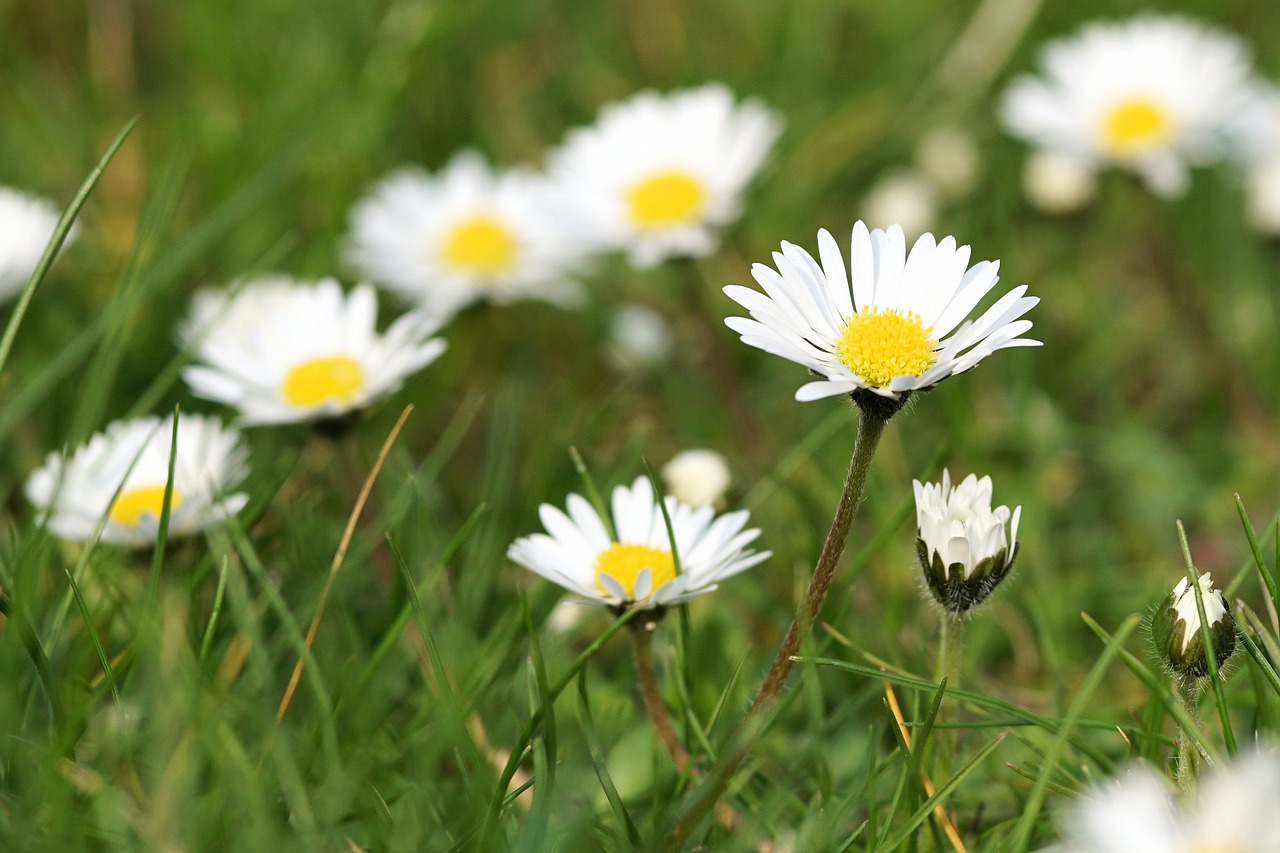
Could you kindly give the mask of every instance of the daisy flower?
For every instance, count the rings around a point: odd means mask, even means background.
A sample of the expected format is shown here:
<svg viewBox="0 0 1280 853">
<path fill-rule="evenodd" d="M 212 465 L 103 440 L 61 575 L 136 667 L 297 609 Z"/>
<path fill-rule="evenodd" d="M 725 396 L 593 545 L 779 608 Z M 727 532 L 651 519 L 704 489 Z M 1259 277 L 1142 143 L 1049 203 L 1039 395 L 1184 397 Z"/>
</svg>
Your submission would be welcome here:
<svg viewBox="0 0 1280 853">
<path fill-rule="evenodd" d="M 692 507 L 668 496 L 665 500 L 681 569 L 677 575 L 669 534 L 649 480 L 640 476 L 631 487 L 617 486 L 612 493 L 612 526 L 617 538 L 609 534 L 609 527 L 587 500 L 574 493 L 567 498 L 567 513 L 546 503 L 538 510 L 547 534 L 537 533 L 514 541 L 507 555 L 514 562 L 591 601 L 622 609 L 638 602 L 649 608 L 673 605 L 717 588 L 718 582 L 766 560 L 772 552 L 755 552 L 746 548 L 761 532 L 757 529 L 742 530 L 750 514 L 744 510 L 716 517 L 712 506 Z"/>
<path fill-rule="evenodd" d="M 30 476 L 24 489 L 28 498 L 43 514 L 50 530 L 63 539 L 87 542 L 105 516 L 101 541 L 138 548 L 156 543 L 169 467 L 174 416 L 163 418 L 149 417 L 113 423 L 70 454 L 50 453 L 44 465 Z M 193 535 L 240 511 L 247 502 L 246 494 L 225 494 L 246 476 L 246 452 L 235 429 L 224 427 L 217 418 L 186 414 L 179 419 L 168 534 L 170 538 Z M 120 496 L 111 502 L 118 488 Z"/>
<path fill-rule="evenodd" d="M 397 390 L 405 378 L 437 358 L 446 349 L 444 341 L 432 337 L 440 322 L 421 311 L 402 316 L 380 335 L 376 330 L 377 298 L 373 286 L 363 283 L 346 295 L 333 278 L 309 284 L 280 276 L 255 280 L 229 292 L 199 292 L 178 335 L 197 361 L 183 370 L 183 376 L 194 394 L 237 408 L 245 425 L 293 422 L 333 418 L 367 406 Z"/>
<path fill-rule="evenodd" d="M 9 188 L 0 187 L 0 299 L 7 299 L 17 294 L 27 283 L 53 234 L 60 216 L 59 211 L 47 201 Z M 75 233 L 75 228 L 68 236 L 68 242 Z"/>
<path fill-rule="evenodd" d="M 1188 167 L 1212 162 L 1234 152 L 1233 123 L 1257 96 L 1259 83 L 1252 73 L 1249 51 L 1239 38 L 1181 17 L 1146 15 L 1122 22 L 1089 24 L 1076 36 L 1048 43 L 1042 54 L 1043 77 L 1020 76 L 1006 91 L 1001 107 L 1001 118 L 1011 133 L 1039 147 L 1049 149 L 1097 167 L 1111 165 L 1137 172 L 1154 192 L 1167 197 L 1182 193 L 1188 181 Z"/>
<path fill-rule="evenodd" d="M 565 307 L 581 299 L 581 288 L 570 277 L 583 259 L 580 242 L 567 234 L 553 211 L 547 178 L 523 167 L 494 172 L 477 152 L 468 150 L 457 153 L 436 176 L 414 168 L 396 172 L 375 185 L 352 209 L 344 257 L 360 275 L 437 314 L 447 315 L 482 299 L 500 303 L 538 298 Z"/>
<path fill-rule="evenodd" d="M 982 602 L 1009 573 L 1017 553 L 1017 535 L 1021 506 L 1011 512 L 1007 506 L 992 507 L 993 484 L 989 475 L 979 479 L 971 473 L 957 486 L 952 486 L 949 470 L 944 469 L 941 484 L 913 482 L 916 501 L 918 531 L 917 548 L 927 587 L 937 602 L 950 614 L 960 615 Z"/>
<path fill-rule="evenodd" d="M 1024 296 L 1027 286 L 1014 287 L 974 322 L 966 317 L 997 282 L 998 261 L 969 265 L 970 247 L 958 247 L 953 236 L 936 243 L 932 234 L 921 235 L 908 255 L 901 227 L 870 231 L 860 220 L 854 227 L 848 268 L 833 237 L 824 229 L 817 234 L 821 265 L 806 250 L 785 241 L 773 256 L 776 269 L 756 263 L 751 272 L 765 293 L 733 284 L 724 293 L 749 311 L 753 319 L 732 316 L 724 322 L 747 344 L 801 364 L 823 378 L 799 387 L 795 399 L 805 401 L 861 391 L 900 402 L 911 392 L 928 389 L 949 376 L 969 370 L 999 348 L 1040 345 L 1039 341 L 1020 338 L 1033 324 L 1020 318 L 1040 300 Z"/>
<path fill-rule="evenodd" d="M 1275 804 L 1280 798 L 1280 759 L 1274 746 L 1243 753 L 1226 765 L 1212 769 L 1188 803 L 1172 791 L 1167 781 L 1143 766 L 1134 767 L 1116 779 L 1095 787 L 1062 816 L 1061 823 L 1066 842 L 1063 853 L 1275 853 L 1280 850 L 1280 822 L 1275 819 Z"/>
<path fill-rule="evenodd" d="M 587 240 L 600 248 L 628 250 L 631 264 L 644 269 L 672 256 L 706 256 L 716 248 L 715 229 L 738 218 L 741 194 L 762 165 L 782 127 L 776 116 L 757 100 L 736 103 L 731 91 L 720 83 L 663 95 L 649 90 L 602 108 L 595 125 L 570 131 L 561 147 L 549 154 L 549 173 L 561 190 L 566 207 Z"/>
</svg>

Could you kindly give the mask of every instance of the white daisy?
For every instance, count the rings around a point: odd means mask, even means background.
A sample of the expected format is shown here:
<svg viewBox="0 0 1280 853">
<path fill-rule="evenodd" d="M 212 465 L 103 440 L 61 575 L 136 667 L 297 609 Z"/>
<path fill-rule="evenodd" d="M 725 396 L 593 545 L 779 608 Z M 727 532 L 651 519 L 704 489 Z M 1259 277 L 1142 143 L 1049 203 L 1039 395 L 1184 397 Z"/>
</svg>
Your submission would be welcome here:
<svg viewBox="0 0 1280 853">
<path fill-rule="evenodd" d="M 48 528 L 63 539 L 86 542 L 105 516 L 102 541 L 136 548 L 155 544 L 169 469 L 173 416 L 162 419 L 154 417 L 114 422 L 68 456 L 51 452 L 43 467 L 33 473 L 26 483 L 26 495 L 47 519 Z M 217 418 L 183 414 L 179 419 L 168 537 L 189 536 L 218 523 L 242 509 L 248 500 L 245 494 L 225 494 L 245 477 L 246 452 L 235 429 L 224 427 Z M 120 496 L 111 503 L 117 488 Z"/>
<path fill-rule="evenodd" d="M 1124 22 L 1088 24 L 1077 36 L 1050 42 L 1042 52 L 1043 77 L 1020 76 L 1006 91 L 1001 107 L 1002 120 L 1011 132 L 1037 146 L 1047 148 L 1096 166 L 1114 165 L 1137 172 L 1154 192 L 1167 196 L 1182 193 L 1188 181 L 1188 166 L 1208 163 L 1233 153 L 1235 118 L 1256 98 L 1258 83 L 1251 70 L 1251 59 L 1245 43 L 1230 34 L 1178 16 L 1145 15 Z"/>
<path fill-rule="evenodd" d="M 1274 746 L 1254 749 L 1235 758 L 1230 764 L 1214 769 L 1202 781 L 1190 802 L 1185 802 L 1173 791 L 1167 781 L 1141 765 L 1115 779 L 1094 788 L 1067 810 L 1061 822 L 1066 845 L 1062 850 L 1072 853 L 1241 853 L 1277 853 L 1280 849 L 1280 822 L 1275 819 L 1275 803 L 1280 800 L 1280 758 Z"/>
<path fill-rule="evenodd" d="M 717 517 L 709 504 L 696 509 L 669 496 L 665 499 L 681 570 L 677 576 L 670 538 L 649 479 L 640 476 L 631 487 L 617 486 L 612 494 L 612 526 L 618 538 L 612 538 L 604 521 L 586 499 L 574 493 L 567 498 L 568 514 L 546 503 L 538 510 L 546 531 L 515 540 L 507 555 L 514 562 L 594 602 L 620 608 L 639 602 L 650 608 L 675 604 L 715 589 L 719 581 L 761 563 L 772 554 L 745 549 L 760 534 L 758 529 L 742 530 L 750 514 L 744 510 Z"/>
<path fill-rule="evenodd" d="M 60 216 L 59 211 L 47 201 L 9 188 L 0 187 L 0 299 L 7 299 L 17 294 L 27 283 L 52 236 Z M 74 235 L 74 229 L 68 236 L 68 242 Z"/>
<path fill-rule="evenodd" d="M 581 287 L 570 278 L 583 259 L 580 241 L 570 236 L 555 213 L 546 177 L 523 167 L 494 172 L 477 152 L 468 150 L 457 153 L 436 176 L 413 168 L 392 174 L 373 187 L 352 209 L 344 257 L 363 278 L 367 278 L 440 315 L 447 315 L 473 302 L 485 299 L 501 303 L 524 299 L 540 299 L 567 307 L 581 299 Z"/>
<path fill-rule="evenodd" d="M 440 322 L 421 310 L 399 318 L 381 335 L 376 330 L 376 295 L 373 286 L 363 283 L 345 295 L 335 279 L 306 283 L 279 276 L 251 281 L 232 291 L 198 293 L 178 334 L 198 362 L 184 369 L 183 377 L 196 395 L 238 408 L 243 424 L 283 423 L 336 417 L 367 406 L 398 389 L 405 378 L 437 358 L 446 349 L 444 341 L 432 337 Z"/>
<path fill-rule="evenodd" d="M 737 219 L 742 193 L 762 165 L 782 127 L 776 116 L 757 100 L 736 103 L 731 91 L 720 83 L 663 95 L 649 90 L 602 108 L 595 125 L 570 131 L 561 147 L 548 154 L 549 173 L 561 189 L 566 207 L 587 241 L 604 249 L 627 249 L 632 265 L 644 268 L 674 256 L 704 256 L 716 248 L 715 229 Z"/>
<path fill-rule="evenodd" d="M 870 231 L 860 220 L 854 227 L 848 268 L 833 237 L 824 229 L 817 234 L 821 266 L 806 250 L 785 241 L 773 256 L 777 269 L 756 263 L 751 271 L 765 293 L 733 284 L 724 293 L 749 311 L 753 319 L 732 316 L 725 321 L 746 343 L 803 365 L 824 378 L 799 387 L 795 399 L 805 401 L 863 390 L 898 401 L 909 392 L 928 389 L 949 376 L 969 370 L 994 351 L 1007 347 L 1038 346 L 1041 342 L 1017 337 L 1031 329 L 1031 321 L 1018 319 L 1040 300 L 1024 296 L 1026 285 L 1013 288 L 975 321 L 965 319 L 997 282 L 998 262 L 984 261 L 969 267 L 970 247 L 957 247 L 953 236 L 937 242 L 929 232 L 918 238 L 908 257 L 901 227 Z"/>
<path fill-rule="evenodd" d="M 981 603 L 1008 574 L 1016 556 L 1020 506 L 1011 512 L 1007 506 L 992 507 L 993 484 L 989 475 L 979 479 L 972 473 L 953 489 L 948 469 L 944 469 L 941 484 L 913 482 L 916 501 L 918 533 L 917 548 L 927 587 L 939 604 L 949 612 L 960 614 Z"/>
</svg>

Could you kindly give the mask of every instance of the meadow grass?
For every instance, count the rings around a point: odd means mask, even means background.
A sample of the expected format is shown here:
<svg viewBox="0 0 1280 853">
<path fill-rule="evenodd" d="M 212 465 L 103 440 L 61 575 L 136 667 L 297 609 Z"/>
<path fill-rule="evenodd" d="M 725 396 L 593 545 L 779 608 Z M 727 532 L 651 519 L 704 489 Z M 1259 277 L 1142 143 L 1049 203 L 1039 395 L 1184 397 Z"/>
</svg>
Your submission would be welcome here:
<svg viewBox="0 0 1280 853">
<path fill-rule="evenodd" d="M 507 545 L 538 527 L 537 506 L 583 489 L 571 447 L 604 490 L 691 446 L 719 449 L 735 473 L 728 505 L 749 509 L 772 559 L 666 618 L 653 637 L 662 696 L 695 763 L 712 766 L 752 697 L 801 597 L 837 502 L 857 422 L 846 402 L 795 403 L 803 369 L 740 345 L 721 320 L 741 311 L 719 292 L 786 239 L 811 248 L 819 226 L 844 235 L 878 174 L 909 163 L 915 139 L 943 122 L 972 132 L 983 156 L 978 188 L 942 209 L 935 229 L 1000 262 L 1003 284 L 1031 283 L 1040 350 L 1012 350 L 918 398 L 887 427 L 834 589 L 787 688 L 722 803 L 693 835 L 707 850 L 953 850 L 934 808 L 943 802 L 969 851 L 1034 849 L 1053 843 L 1052 810 L 1135 757 L 1169 768 L 1181 738 L 1216 759 L 1280 727 L 1275 571 L 1280 447 L 1280 339 L 1275 326 L 1280 249 L 1246 229 L 1239 179 L 1226 169 L 1199 171 L 1185 198 L 1157 200 L 1129 177 L 1107 173 L 1090 208 L 1058 219 L 1032 212 L 1018 189 L 1025 149 L 1000 131 L 992 96 L 1012 71 L 1029 69 L 1040 42 L 1128 4 L 996 2 L 875 4 L 474 2 L 0 3 L 0 181 L 68 201 L 124 126 L 139 117 L 79 213 L 80 234 L 34 290 L 0 377 L 0 488 L 8 497 L 0 542 L 0 848 L 8 850 L 612 850 L 657 848 L 699 781 L 675 769 L 642 710 L 627 628 L 600 607 L 566 627 L 556 617 L 564 593 L 506 560 Z M 475 146 L 500 163 L 530 162 L 607 100 L 711 80 L 766 100 L 786 122 L 774 155 L 715 256 L 637 271 L 610 257 L 588 276 L 588 304 L 573 312 L 538 303 L 471 308 L 444 329 L 450 350 L 338 439 L 298 427 L 250 429 L 249 507 L 230 525 L 154 553 L 61 543 L 39 525 L 21 487 L 48 452 L 74 446 L 118 416 L 217 409 L 184 390 L 173 330 L 195 288 L 269 270 L 351 279 L 338 254 L 348 209 L 370 181 L 407 162 L 437 168 L 458 147 Z M 935 676 L 939 614 L 920 593 L 910 480 L 935 478 L 942 468 L 992 474 L 998 502 L 1024 506 L 1013 578 L 966 626 L 962 688 L 940 691 Z M 1242 647 L 1195 716 L 1179 705 L 1139 623 L 1186 572 L 1176 519 L 1197 567 L 1244 601 Z M 677 346 L 668 364 L 623 370 L 607 357 L 611 312 L 631 300 L 667 318 Z M 1249 35 L 1264 73 L 1280 71 L 1280 16 L 1267 2 L 1175 3 L 1177 9 Z M 383 444 L 411 403 L 331 581 L 330 566 Z M 1028 24 L 988 45 L 970 24 L 981 14 Z M 964 62 L 965 37 L 990 50 Z"/>
</svg>

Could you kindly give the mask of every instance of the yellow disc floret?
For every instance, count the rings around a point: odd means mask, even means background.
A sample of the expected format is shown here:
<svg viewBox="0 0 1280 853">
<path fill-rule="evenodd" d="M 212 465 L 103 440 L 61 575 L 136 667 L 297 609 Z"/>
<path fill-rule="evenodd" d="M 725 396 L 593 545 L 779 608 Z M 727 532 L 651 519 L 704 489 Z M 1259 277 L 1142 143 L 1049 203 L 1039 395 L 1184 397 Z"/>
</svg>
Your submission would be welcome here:
<svg viewBox="0 0 1280 853">
<path fill-rule="evenodd" d="M 869 386 L 877 388 L 887 386 L 895 377 L 904 375 L 919 376 L 932 365 L 938 341 L 929 336 L 933 327 L 925 328 L 918 313 L 866 307 L 848 319 L 841 331 L 833 351 L 838 359 Z"/>
<path fill-rule="evenodd" d="M 164 485 L 141 487 L 127 490 L 121 493 L 110 511 L 110 518 L 117 523 L 132 528 L 138 527 L 145 516 L 150 516 L 158 521 L 162 511 L 165 489 Z M 176 511 L 183 501 L 181 493 L 175 488 L 171 493 L 170 512 Z"/>
<path fill-rule="evenodd" d="M 652 576 L 651 594 L 675 578 L 674 560 L 670 551 L 642 545 L 615 543 L 598 555 L 595 564 L 597 588 L 604 592 L 605 588 L 598 578 L 606 573 L 621 585 L 631 600 L 635 600 L 635 583 L 641 571 L 648 567 Z"/>
<path fill-rule="evenodd" d="M 281 394 L 286 402 L 294 406 L 308 408 L 318 406 L 328 402 L 350 404 L 364 385 L 363 372 L 359 363 L 347 356 L 340 355 L 313 359 L 291 369 L 282 383 Z"/>
<path fill-rule="evenodd" d="M 484 275 L 490 275 L 500 273 L 510 268 L 515 260 L 517 252 L 517 241 L 509 228 L 493 217 L 481 215 L 463 221 L 448 234 L 441 247 L 441 256 L 446 264 L 462 272 Z"/>
<path fill-rule="evenodd" d="M 1112 156 L 1121 157 L 1140 155 L 1167 142 L 1172 135 L 1173 123 L 1166 109 L 1156 102 L 1141 97 L 1124 100 L 1113 106 L 1107 115 L 1102 128 L 1102 144 L 1105 151 Z"/>
<path fill-rule="evenodd" d="M 702 182 L 684 171 L 672 170 L 653 175 L 632 187 L 626 196 L 632 223 L 640 229 L 656 229 L 686 224 L 697 219 L 705 206 L 706 192 Z"/>
</svg>

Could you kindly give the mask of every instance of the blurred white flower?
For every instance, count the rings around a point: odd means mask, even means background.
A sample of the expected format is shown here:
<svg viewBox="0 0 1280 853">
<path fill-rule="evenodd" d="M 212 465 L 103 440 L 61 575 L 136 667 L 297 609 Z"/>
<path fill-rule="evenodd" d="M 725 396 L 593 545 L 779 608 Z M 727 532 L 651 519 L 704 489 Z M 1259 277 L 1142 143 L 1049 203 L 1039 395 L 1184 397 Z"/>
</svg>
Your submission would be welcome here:
<svg viewBox="0 0 1280 853">
<path fill-rule="evenodd" d="M 1135 171 L 1158 195 L 1171 196 L 1183 193 L 1188 181 L 1188 167 L 1216 161 L 1233 154 L 1240 142 L 1235 137 L 1237 116 L 1250 110 L 1259 86 L 1246 45 L 1237 37 L 1182 17 L 1147 15 L 1121 22 L 1089 24 L 1076 36 L 1051 42 L 1042 51 L 1043 77 L 1022 76 L 1011 84 L 1002 101 L 1001 116 L 1009 131 L 1035 145 L 1074 157 L 1088 164 L 1108 164 Z"/>
<path fill-rule="evenodd" d="M 727 462 L 723 455 L 711 449 L 689 449 L 677 454 L 662 467 L 661 474 L 668 493 L 679 501 L 695 506 L 713 503 L 723 496 L 731 482 L 731 473 Z"/>
<path fill-rule="evenodd" d="M 1077 157 L 1046 149 L 1032 151 L 1025 164 L 1023 176 L 1023 188 L 1029 202 L 1038 209 L 1049 214 L 1062 214 L 1077 211 L 1093 200 L 1097 190 L 1097 178 L 1093 167 Z"/>
<path fill-rule="evenodd" d="M 1065 843 L 1061 853 L 1256 853 L 1280 852 L 1280 824 L 1275 815 L 1276 802 L 1280 802 L 1280 756 L 1274 746 L 1261 746 L 1236 756 L 1229 764 L 1213 768 L 1200 783 L 1190 801 L 1184 801 L 1165 780 L 1144 766 L 1134 766 L 1114 779 L 1094 787 L 1064 811 L 1059 820 Z"/>
<path fill-rule="evenodd" d="M 557 185 L 573 222 L 585 240 L 597 248 L 626 250 L 633 265 L 644 269 L 670 257 L 708 255 L 717 245 L 715 229 L 738 218 L 742 193 L 761 167 L 780 130 L 780 120 L 758 100 L 736 102 L 731 91 L 723 84 L 713 84 L 663 95 L 646 90 L 625 101 L 604 105 L 594 125 L 569 131 L 562 145 L 548 154 L 549 174 Z"/>
<path fill-rule="evenodd" d="M 1199 678 L 1209 674 L 1195 592 L 1187 577 L 1183 577 L 1153 615 L 1151 622 L 1152 635 L 1157 648 L 1174 673 L 1184 678 Z M 1205 614 L 1210 630 L 1217 665 L 1220 669 L 1234 651 L 1236 643 L 1235 624 L 1222 592 L 1213 588 L 1210 572 L 1199 575 L 1199 585 Z"/>
<path fill-rule="evenodd" d="M 945 197 L 955 199 L 963 197 L 972 191 L 977 183 L 981 164 L 979 152 L 971 134 L 957 126 L 937 126 L 926 133 L 917 145 L 915 152 L 915 162 L 917 167 Z"/>
<path fill-rule="evenodd" d="M 989 475 L 979 479 L 971 473 L 957 486 L 952 487 L 949 471 L 944 469 L 941 484 L 913 482 L 916 501 L 918 533 L 917 548 L 927 587 L 939 604 L 951 614 L 961 614 L 985 600 L 1010 571 L 1017 552 L 1017 531 L 1022 507 L 1010 511 L 1007 506 L 992 507 L 993 484 Z"/>
<path fill-rule="evenodd" d="M 377 301 L 373 286 L 363 283 L 346 295 L 333 278 L 305 284 L 281 275 L 253 280 L 229 291 L 205 291 L 197 294 L 178 335 L 197 361 L 183 370 L 183 376 L 194 394 L 238 408 L 243 425 L 282 423 L 332 418 L 367 406 L 399 389 L 404 379 L 437 358 L 446 348 L 443 340 L 432 337 L 440 321 L 420 310 L 400 317 L 381 334 L 376 331 Z"/>
<path fill-rule="evenodd" d="M 1261 233 L 1272 235 L 1280 234 L 1280 155 L 1253 166 L 1249 171 L 1246 184 L 1247 200 L 1247 215 L 1249 223 Z"/>
<path fill-rule="evenodd" d="M 102 518 L 107 517 L 101 541 L 135 548 L 155 544 L 168 476 L 173 420 L 171 415 L 163 420 L 153 417 L 114 422 L 68 456 L 51 452 L 43 466 L 32 474 L 26 484 L 26 495 L 47 519 L 48 528 L 61 538 L 73 541 L 88 541 Z M 168 534 L 170 538 L 192 535 L 216 524 L 243 508 L 248 499 L 245 494 L 225 494 L 244 478 L 247 453 L 236 430 L 224 427 L 217 418 L 186 414 L 179 419 Z M 111 499 L 119 487 L 121 493 L 113 505 Z"/>
<path fill-rule="evenodd" d="M 750 514 L 744 510 L 716 517 L 711 506 L 694 508 L 669 496 L 665 500 L 681 568 L 677 575 L 668 531 L 649 480 L 640 476 L 631 487 L 617 486 L 612 493 L 612 525 L 616 539 L 589 501 L 574 493 L 567 498 L 568 514 L 547 503 L 538 510 L 546 531 L 515 540 L 507 555 L 514 562 L 592 601 L 618 608 L 640 603 L 649 608 L 673 605 L 717 588 L 719 581 L 759 564 L 772 554 L 745 548 L 760 534 L 758 529 L 742 530 Z"/>
<path fill-rule="evenodd" d="M 352 208 L 344 257 L 360 275 L 443 317 L 479 299 L 501 303 L 535 298 L 568 307 L 581 299 L 581 288 L 571 277 L 584 261 L 583 244 L 567 233 L 554 206 L 546 177 L 524 167 L 494 171 L 477 152 L 465 150 L 455 155 L 436 176 L 417 169 L 400 170 L 379 182 Z"/>
<path fill-rule="evenodd" d="M 1014 287 L 975 321 L 966 319 L 981 299 L 997 284 L 998 262 L 981 262 L 969 267 L 970 247 L 958 247 L 952 236 L 937 243 L 931 233 L 922 235 L 908 254 L 902 228 L 869 231 L 861 220 L 854 225 L 848 267 L 833 237 L 824 229 L 817 234 L 821 264 L 802 248 L 785 241 L 773 257 L 777 270 L 757 263 L 751 271 L 765 293 L 732 284 L 723 291 L 750 312 L 752 318 L 730 317 L 725 324 L 740 334 L 743 342 L 805 366 L 823 378 L 798 388 L 795 399 L 805 401 L 862 391 L 900 402 L 910 392 L 928 389 L 949 376 L 969 370 L 997 349 L 1037 345 L 1041 342 L 1018 337 L 1031 329 L 1031 321 L 1019 319 L 1040 300 L 1024 296 L 1027 286 Z"/>
<path fill-rule="evenodd" d="M 660 314 L 645 306 L 633 303 L 621 305 L 614 313 L 609 325 L 610 341 L 610 353 L 614 361 L 623 369 L 641 369 L 661 364 L 668 359 L 672 346 L 672 335 L 665 320 Z"/>
<path fill-rule="evenodd" d="M 873 185 L 861 205 L 862 220 L 887 226 L 896 223 L 908 237 L 913 239 L 933 228 L 938 216 L 938 198 L 934 186 L 922 173 L 912 170 L 890 173 Z"/>
<path fill-rule="evenodd" d="M 5 187 L 0 187 L 0 300 L 12 298 L 26 285 L 53 234 L 60 215 L 58 209 L 45 200 Z M 76 234 L 74 226 L 67 238 L 68 243 Z"/>
</svg>

